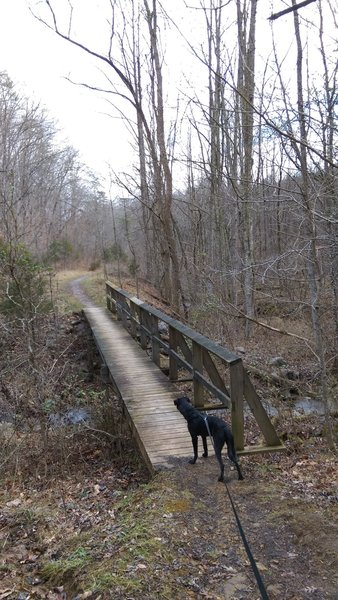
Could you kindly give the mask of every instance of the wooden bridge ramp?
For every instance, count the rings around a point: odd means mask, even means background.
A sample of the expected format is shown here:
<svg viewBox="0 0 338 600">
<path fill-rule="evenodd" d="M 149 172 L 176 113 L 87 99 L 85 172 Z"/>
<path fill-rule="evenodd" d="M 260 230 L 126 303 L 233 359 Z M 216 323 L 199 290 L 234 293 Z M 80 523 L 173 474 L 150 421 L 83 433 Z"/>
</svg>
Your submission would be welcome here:
<svg viewBox="0 0 338 600">
<path fill-rule="evenodd" d="M 147 466 L 152 472 L 173 466 L 177 457 L 192 457 L 192 445 L 186 422 L 173 403 L 174 399 L 180 395 L 176 388 L 131 337 L 120 321 L 114 320 L 106 310 L 99 308 L 85 308 L 84 313 L 92 331 L 98 349 L 109 370 L 110 375 L 115 387 L 122 399 L 128 420 Z M 210 455 L 214 454 L 210 443 L 209 444 Z"/>
</svg>

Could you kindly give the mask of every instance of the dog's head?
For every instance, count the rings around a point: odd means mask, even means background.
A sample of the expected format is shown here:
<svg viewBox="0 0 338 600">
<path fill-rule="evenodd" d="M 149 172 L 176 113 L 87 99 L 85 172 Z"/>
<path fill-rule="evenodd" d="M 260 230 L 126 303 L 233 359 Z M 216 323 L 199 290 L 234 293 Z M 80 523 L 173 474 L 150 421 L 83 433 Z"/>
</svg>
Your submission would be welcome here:
<svg viewBox="0 0 338 600">
<path fill-rule="evenodd" d="M 185 397 L 180 397 L 174 400 L 174 404 L 175 404 L 178 410 L 179 410 L 179 407 L 188 402 L 190 405 L 191 403 L 191 402 L 189 398 L 184 396 Z"/>
</svg>

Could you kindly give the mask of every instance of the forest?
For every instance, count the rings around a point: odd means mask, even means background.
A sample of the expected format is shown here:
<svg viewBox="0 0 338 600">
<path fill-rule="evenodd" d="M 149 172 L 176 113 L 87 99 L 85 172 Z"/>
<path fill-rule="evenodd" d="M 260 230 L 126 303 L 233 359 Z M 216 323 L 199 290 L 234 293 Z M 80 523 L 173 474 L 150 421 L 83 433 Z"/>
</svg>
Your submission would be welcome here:
<svg viewBox="0 0 338 600">
<path fill-rule="evenodd" d="M 270 0 L 197 0 L 189 3 L 178 0 L 99 0 L 87 4 L 77 0 L 28 0 L 33 18 L 54 37 L 97 67 L 96 79 L 68 81 L 106 102 L 108 142 L 123 147 L 129 143 L 128 168 L 122 171 L 111 163 L 105 180 L 82 160 L 80 150 L 63 141 L 62 130 L 46 106 L 24 94 L 8 72 L 0 72 L 0 468 L 1 488 L 0 540 L 3 557 L 0 567 L 0 600 L 132 598 L 222 599 L 259 597 L 246 558 L 231 524 L 231 511 L 206 465 L 199 465 L 200 480 L 185 464 L 150 481 L 124 422 L 120 400 L 101 375 L 100 362 L 84 324 L 79 301 L 71 293 L 80 277 L 86 277 L 84 290 L 95 303 L 105 306 L 105 278 L 241 356 L 287 450 L 279 455 L 240 457 L 245 481 L 231 483 L 272 600 L 335 599 L 336 489 L 334 481 L 337 427 L 338 315 L 337 23 L 337 6 L 335 0 Z M 76 408 L 94 419 L 60 428 L 58 419 Z M 320 403 L 320 412 L 296 412 L 297 403 Z M 257 433 L 246 413 L 245 427 L 249 442 L 256 441 Z"/>
<path fill-rule="evenodd" d="M 21 292 L 17 272 L 29 259 L 32 269 L 81 262 L 91 268 L 103 264 L 106 276 L 114 262 L 117 279 L 129 274 L 138 290 L 140 282 L 152 284 L 161 299 L 178 315 L 209 334 L 224 337 L 229 321 L 238 323 L 247 340 L 255 334 L 257 323 L 300 340 L 313 355 L 321 378 L 323 399 L 329 403 L 328 378 L 337 368 L 338 319 L 337 314 L 337 149 L 336 142 L 337 68 L 334 32 L 337 15 L 333 2 L 319 0 L 282 16 L 253 0 L 199 2 L 196 6 L 166 7 L 157 1 L 113 2 L 97 11 L 66 3 L 64 7 L 48 2 L 31 5 L 35 18 L 70 45 L 78 47 L 100 65 L 103 84 L 82 83 L 90 92 L 107 96 L 108 109 L 122 118 L 131 148 L 130 171 L 118 174 L 111 164 L 110 181 L 104 183 L 79 160 L 77 149 L 60 145 L 58 128 L 45 108 L 19 94 L 7 73 L 1 74 L 1 273 L 8 288 L 3 302 L 15 305 Z M 85 27 L 88 17 L 101 34 L 96 40 Z M 171 59 L 176 44 L 181 62 Z M 294 327 L 296 320 L 304 321 L 303 331 Z"/>
</svg>

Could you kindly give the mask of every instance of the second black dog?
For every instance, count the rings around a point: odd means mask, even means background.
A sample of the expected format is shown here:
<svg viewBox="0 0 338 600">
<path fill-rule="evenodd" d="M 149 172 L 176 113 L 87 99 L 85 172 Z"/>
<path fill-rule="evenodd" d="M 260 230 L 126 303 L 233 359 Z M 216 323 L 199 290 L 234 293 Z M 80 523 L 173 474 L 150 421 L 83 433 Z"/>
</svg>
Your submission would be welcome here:
<svg viewBox="0 0 338 600">
<path fill-rule="evenodd" d="M 220 466 L 221 472 L 218 481 L 224 481 L 224 465 L 221 454 L 222 448 L 226 442 L 229 459 L 235 464 L 238 474 L 238 479 L 242 481 L 243 477 L 237 459 L 232 432 L 224 421 L 217 417 L 211 416 L 207 416 L 208 428 L 205 420 L 205 416 L 193 407 L 188 397 L 181 397 L 174 400 L 174 404 L 187 421 L 188 429 L 192 439 L 194 453 L 194 457 L 189 461 L 192 465 L 196 462 L 198 455 L 198 436 L 202 437 L 204 451 L 203 458 L 208 456 L 207 440 L 206 439 L 209 435 L 208 426 L 213 440 L 215 454 Z"/>
</svg>

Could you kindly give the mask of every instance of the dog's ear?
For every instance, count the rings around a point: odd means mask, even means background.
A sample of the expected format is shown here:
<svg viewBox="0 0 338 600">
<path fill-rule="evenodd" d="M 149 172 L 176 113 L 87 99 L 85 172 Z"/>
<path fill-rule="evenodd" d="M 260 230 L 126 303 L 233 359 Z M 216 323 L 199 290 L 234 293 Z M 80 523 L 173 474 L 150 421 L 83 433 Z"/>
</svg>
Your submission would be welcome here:
<svg viewBox="0 0 338 600">
<path fill-rule="evenodd" d="M 189 402 L 187 403 L 191 404 L 191 400 L 188 397 L 184 396 L 182 397 L 180 397 L 175 400 L 174 399 L 174 403 L 177 407 L 182 401 L 185 402 Z"/>
</svg>

